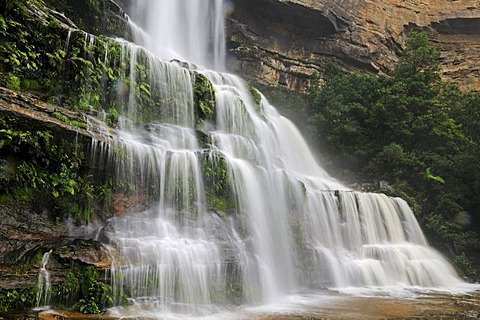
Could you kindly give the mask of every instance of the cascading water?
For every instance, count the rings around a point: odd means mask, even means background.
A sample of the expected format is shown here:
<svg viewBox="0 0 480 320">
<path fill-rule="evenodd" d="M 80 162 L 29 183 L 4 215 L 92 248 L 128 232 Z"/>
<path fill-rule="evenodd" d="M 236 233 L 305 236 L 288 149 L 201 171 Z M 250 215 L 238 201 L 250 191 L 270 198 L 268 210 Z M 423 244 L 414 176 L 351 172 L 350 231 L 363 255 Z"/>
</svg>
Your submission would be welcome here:
<svg viewBox="0 0 480 320">
<path fill-rule="evenodd" d="M 119 250 L 119 260 L 112 268 L 112 280 L 117 296 L 125 295 L 136 305 L 155 313 L 204 314 L 214 312 L 222 305 L 270 301 L 283 294 L 306 288 L 385 286 L 451 287 L 463 284 L 448 262 L 428 246 L 412 212 L 403 200 L 379 194 L 367 194 L 350 190 L 332 178 L 319 166 L 300 133 L 291 122 L 278 114 L 265 98 L 234 75 L 212 71 L 189 63 L 164 59 L 186 59 L 208 67 L 223 68 L 223 0 L 178 0 L 137 0 L 132 11 L 134 21 L 143 21 L 144 33 L 135 26 L 140 46 L 119 40 L 122 50 L 120 65 L 124 67 L 119 90 L 129 91 L 128 95 L 119 93 L 120 115 L 117 132 L 92 145 L 92 162 L 113 174 L 117 183 L 129 187 L 145 208 L 111 219 L 102 232 Z M 209 116 L 199 119 L 196 113 L 205 112 L 195 101 L 195 83 L 203 78 L 212 87 L 211 98 L 215 104 Z M 151 99 L 145 103 L 145 95 Z"/>
<path fill-rule="evenodd" d="M 51 250 L 43 254 L 40 270 L 38 277 L 37 289 L 36 304 L 36 308 L 47 307 L 50 301 L 50 292 L 51 286 L 50 275 L 46 267 L 49 260 L 50 255 L 53 251 Z"/>
<path fill-rule="evenodd" d="M 223 0 L 178 0 L 174 1 L 168 0 L 136 0 L 132 9 L 135 22 L 139 22 L 142 29 L 147 30 L 149 35 L 143 34 L 135 40 L 161 58 L 169 60 L 175 59 L 191 62 L 218 70 L 224 68 L 225 46 Z"/>
</svg>

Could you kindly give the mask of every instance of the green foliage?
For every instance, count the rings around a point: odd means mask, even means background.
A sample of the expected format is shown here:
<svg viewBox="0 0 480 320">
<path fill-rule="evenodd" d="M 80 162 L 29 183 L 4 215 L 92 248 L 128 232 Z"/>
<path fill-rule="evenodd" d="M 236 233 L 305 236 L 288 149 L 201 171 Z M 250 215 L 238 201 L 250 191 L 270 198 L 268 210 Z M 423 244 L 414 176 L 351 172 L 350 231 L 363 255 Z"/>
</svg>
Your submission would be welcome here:
<svg viewBox="0 0 480 320">
<path fill-rule="evenodd" d="M 417 80 L 423 83 L 428 83 L 439 80 L 437 73 L 439 70 L 439 62 L 440 54 L 435 47 L 430 44 L 429 43 L 428 35 L 423 32 L 410 32 L 406 42 L 406 47 L 394 71 L 394 76 L 402 81 L 407 80 L 410 82 Z"/>
<path fill-rule="evenodd" d="M 6 35 L 7 29 L 8 27 L 4 17 L 2 16 L 0 16 L 0 34 L 2 35 Z"/>
<path fill-rule="evenodd" d="M 7 86 L 15 90 L 33 90 L 46 100 L 70 109 L 87 112 L 97 111 L 105 114 L 107 124 L 113 126 L 117 124 L 119 115 L 125 115 L 137 122 L 153 122 L 157 121 L 178 123 L 178 117 L 192 115 L 179 115 L 179 105 L 187 99 L 183 91 L 168 87 L 161 78 L 152 75 L 152 67 L 156 68 L 150 54 L 142 50 L 127 50 L 122 43 L 103 36 L 94 37 L 79 30 L 72 30 L 64 27 L 61 21 L 47 14 L 45 21 L 40 21 L 29 11 L 36 6 L 48 11 L 43 5 L 30 0 L 18 2 L 18 7 L 8 5 L 0 24 L 0 31 L 4 40 L 0 44 L 0 71 Z M 192 82 L 194 89 L 195 115 L 197 123 L 214 118 L 215 98 L 212 83 L 204 76 L 192 71 Z M 103 26 L 102 13 L 107 9 L 104 1 L 89 0 L 83 5 L 96 12 L 91 16 L 83 16 L 84 7 L 80 7 L 73 1 L 47 0 L 47 4 L 66 12 L 80 14 L 78 22 L 80 26 L 88 20 Z M 80 128 L 86 128 L 86 124 L 81 121 L 65 121 Z M 98 34 L 98 30 L 87 23 L 85 27 L 94 34 Z M 165 90 L 176 91 L 172 94 L 164 95 Z"/>
<path fill-rule="evenodd" d="M 57 118 L 57 119 L 67 123 L 70 123 L 70 118 L 66 116 L 59 112 L 53 112 L 52 115 L 53 117 Z"/>
<path fill-rule="evenodd" d="M 69 143 L 62 139 L 55 139 L 53 134 L 49 131 L 32 131 L 20 129 L 23 125 L 13 118 L 0 119 L 0 151 L 2 155 L 0 159 L 0 180 L 4 183 L 0 184 L 0 195 L 5 195 L 1 198 L 6 201 L 12 198 L 25 199 L 25 195 L 39 201 L 39 205 L 50 207 L 56 213 L 56 217 L 66 217 L 70 215 L 79 221 L 90 221 L 93 217 L 90 201 L 93 197 L 94 188 L 88 176 L 81 173 L 81 164 L 86 156 L 74 145 Z"/>
<path fill-rule="evenodd" d="M 58 305 L 85 313 L 90 314 L 98 314 L 104 309 L 113 306 L 112 288 L 100 280 L 101 276 L 98 270 L 91 266 L 85 266 L 75 265 L 73 268 L 65 272 L 65 282 L 61 284 L 52 287 L 51 299 Z"/>
<path fill-rule="evenodd" d="M 35 76 L 42 64 L 38 60 L 40 54 L 35 47 L 38 43 L 38 37 L 31 37 L 32 29 L 27 25 L 35 20 L 29 16 L 25 1 L 7 1 L 2 11 L 4 14 L 0 22 L 0 32 L 3 40 L 0 44 L 0 68 L 8 73 L 7 86 L 14 90 L 18 90 L 20 83 L 19 78 L 25 78 L 30 79 Z"/>
<path fill-rule="evenodd" d="M 202 163 L 203 167 L 205 186 L 206 190 L 207 204 L 209 208 L 216 209 L 224 213 L 235 208 L 231 200 L 231 194 L 228 179 L 228 169 L 224 158 L 213 153 L 203 154 Z"/>
<path fill-rule="evenodd" d="M 88 127 L 87 123 L 78 121 L 76 120 L 72 120 L 71 122 L 71 126 L 72 125 L 79 128 L 86 129 L 84 130 L 88 129 Z"/>
<path fill-rule="evenodd" d="M 203 75 L 199 73 L 193 73 L 194 81 L 194 100 L 198 121 L 202 121 L 208 119 L 212 119 L 214 115 L 215 105 L 215 96 L 213 87 L 211 83 L 208 78 Z"/>
<path fill-rule="evenodd" d="M 442 239 L 450 241 L 460 245 L 477 247 L 480 246 L 480 242 L 477 234 L 471 231 L 462 232 L 462 226 L 456 223 L 453 219 L 449 220 L 440 214 L 429 214 L 426 218 L 426 226 L 435 231 Z"/>
<path fill-rule="evenodd" d="M 112 106 L 107 109 L 107 124 L 110 126 L 115 127 L 118 121 L 118 117 L 119 115 L 117 109 L 113 106 Z"/>
<path fill-rule="evenodd" d="M 431 180 L 436 181 L 443 184 L 445 183 L 445 180 L 439 176 L 435 176 L 431 174 L 431 172 L 430 167 L 428 167 L 425 172 L 425 176 L 426 178 Z"/>
<path fill-rule="evenodd" d="M 247 85 L 253 99 L 253 101 L 256 107 L 257 111 L 261 112 L 261 100 L 262 98 L 260 93 L 255 87 L 250 84 Z"/>
<path fill-rule="evenodd" d="M 340 74 L 336 76 L 330 75 L 331 81 L 313 94 L 311 106 L 308 111 L 309 115 L 310 133 L 313 141 L 320 145 L 322 149 L 333 155 L 339 149 L 343 151 L 337 157 L 323 160 L 328 163 L 336 163 L 348 170 L 347 174 L 354 176 L 359 167 L 365 166 L 368 159 L 368 155 L 365 150 L 358 148 L 359 143 L 367 145 L 369 127 L 370 115 L 374 116 L 380 106 L 375 106 L 375 102 L 384 97 L 383 89 L 390 80 L 384 77 L 367 77 L 354 73 L 346 75 Z M 383 114 L 380 117 L 388 117 L 391 115 Z M 395 125 L 391 125 L 397 130 L 400 129 Z M 385 112 L 392 112 L 388 108 Z M 384 112 L 383 107 L 379 112 Z"/>
<path fill-rule="evenodd" d="M 0 21 L 0 33 L 2 37 L 0 44 L 0 70 L 6 75 L 5 80 L 7 87 L 13 90 L 34 90 L 43 95 L 45 99 L 74 109 L 86 111 L 92 107 L 99 109 L 101 105 L 113 105 L 117 100 L 116 91 L 116 82 L 120 79 L 121 73 L 120 53 L 119 44 L 115 44 L 112 40 L 99 36 L 92 43 L 83 31 L 70 31 L 62 26 L 60 22 L 51 16 L 46 17 L 47 22 L 40 21 L 29 11 L 39 5 L 31 0 L 25 1 L 9 1 L 3 11 L 4 15 Z M 137 90 L 149 94 L 146 84 L 141 84 Z M 79 122 L 71 124 L 83 128 L 86 124 Z M 69 46 L 65 46 L 65 41 L 68 37 Z M 62 6 L 59 2 L 53 6 Z M 108 47 L 110 56 L 106 56 Z"/>
<path fill-rule="evenodd" d="M 228 200 L 215 194 L 211 193 L 207 194 L 207 203 L 208 207 L 213 208 L 225 213 L 227 211 L 228 207 Z"/>
<path fill-rule="evenodd" d="M 33 307 L 36 300 L 36 293 L 34 287 L 24 287 L 19 289 L 5 290 L 0 290 L 0 312 L 6 312 L 14 310 L 22 310 L 28 309 Z"/>
<path fill-rule="evenodd" d="M 7 76 L 7 80 L 6 87 L 11 90 L 19 90 L 21 82 L 19 77 L 18 77 L 12 73 L 8 73 Z"/>
<path fill-rule="evenodd" d="M 480 202 L 477 195 L 480 190 L 480 170 L 475 159 L 480 155 L 480 137 L 479 130 L 480 94 L 476 92 L 463 93 L 454 85 L 441 81 L 437 74 L 439 69 L 438 52 L 428 41 L 426 33 L 411 33 L 392 76 L 371 76 L 354 73 L 342 73 L 339 69 L 327 64 L 324 69 L 326 84 L 314 90 L 310 95 L 309 116 L 309 132 L 311 139 L 323 150 L 324 164 L 346 181 L 363 182 L 373 185 L 384 179 L 394 188 L 388 193 L 407 199 L 422 224 L 429 229 L 436 238 L 446 242 L 478 247 L 480 243 L 478 235 L 480 231 Z M 472 218 L 469 223 L 460 224 L 455 220 L 459 213 L 464 213 Z"/>
<path fill-rule="evenodd" d="M 464 252 L 461 252 L 460 254 L 455 257 L 455 263 L 460 267 L 464 274 L 466 276 L 472 279 L 474 279 L 478 277 L 479 270 L 478 269 L 467 256 Z"/>
<path fill-rule="evenodd" d="M 88 128 L 88 125 L 84 122 L 76 120 L 72 120 L 70 117 L 65 115 L 60 112 L 57 111 L 52 113 L 52 116 L 59 120 L 72 125 L 79 128 L 86 129 Z"/>
</svg>

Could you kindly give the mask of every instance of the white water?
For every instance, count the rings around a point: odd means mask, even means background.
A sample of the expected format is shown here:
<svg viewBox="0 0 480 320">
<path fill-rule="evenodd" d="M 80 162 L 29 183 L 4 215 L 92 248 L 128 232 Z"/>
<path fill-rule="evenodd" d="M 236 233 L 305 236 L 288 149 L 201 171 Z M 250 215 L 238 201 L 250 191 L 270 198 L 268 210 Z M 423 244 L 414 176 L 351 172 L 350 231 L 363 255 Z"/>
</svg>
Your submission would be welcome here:
<svg viewBox="0 0 480 320">
<path fill-rule="evenodd" d="M 36 308 L 48 308 L 50 300 L 50 290 L 51 286 L 50 275 L 46 267 L 49 260 L 50 255 L 53 251 L 51 250 L 43 254 L 40 270 L 38 276 L 37 289 L 36 304 Z"/>
<path fill-rule="evenodd" d="M 224 27 L 224 17 L 223 0 L 136 0 L 133 10 L 133 18 L 144 30 L 148 31 L 149 36 L 142 36 L 136 40 L 160 58 L 168 60 L 176 59 L 191 62 L 218 70 L 224 67 L 225 44 Z"/>
<path fill-rule="evenodd" d="M 263 98 L 257 105 L 246 83 L 234 75 L 212 71 L 191 63 L 168 62 L 171 58 L 190 61 L 208 67 L 223 69 L 223 2 L 210 0 L 170 1 L 138 0 L 132 17 L 145 31 L 134 25 L 140 46 L 122 41 L 122 58 L 128 75 L 129 97 L 118 102 L 122 106 L 118 133 L 92 145 L 92 161 L 111 172 L 116 181 L 135 190 L 132 198 L 137 202 L 125 216 L 111 219 L 103 232 L 119 250 L 120 258 L 112 268 L 112 279 L 117 297 L 123 292 L 130 300 L 136 311 L 162 318 L 180 314 L 199 315 L 211 314 L 232 304 L 272 302 L 287 294 L 305 289 L 382 287 L 387 288 L 431 287 L 448 288 L 464 286 L 451 266 L 439 253 L 429 247 L 411 210 L 403 200 L 379 194 L 367 194 L 350 190 L 328 175 L 318 163 L 296 127 Z M 195 119 L 192 69 L 211 80 L 215 93 L 215 118 L 203 121 Z M 205 179 L 208 169 L 221 171 L 224 164 L 230 203 L 226 214 L 208 204 Z M 146 83 L 151 96 L 157 98 L 155 109 L 147 114 L 134 89 L 141 83 Z M 138 73 L 136 62 L 146 63 L 150 71 L 148 79 Z M 200 140 L 196 130 L 201 130 L 206 137 Z"/>
</svg>

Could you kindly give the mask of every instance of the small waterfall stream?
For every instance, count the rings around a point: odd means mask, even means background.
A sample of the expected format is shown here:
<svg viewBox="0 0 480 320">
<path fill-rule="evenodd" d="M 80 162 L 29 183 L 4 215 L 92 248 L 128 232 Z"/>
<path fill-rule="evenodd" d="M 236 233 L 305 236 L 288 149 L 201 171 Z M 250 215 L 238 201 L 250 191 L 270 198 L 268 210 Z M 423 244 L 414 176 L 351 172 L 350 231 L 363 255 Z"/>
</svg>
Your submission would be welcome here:
<svg viewBox="0 0 480 320">
<path fill-rule="evenodd" d="M 50 275 L 46 267 L 50 257 L 52 250 L 44 253 L 42 258 L 41 265 L 38 277 L 37 288 L 36 304 L 36 308 L 44 308 L 48 307 L 50 300 L 50 292 L 51 284 Z"/>
<path fill-rule="evenodd" d="M 287 119 L 281 116 L 268 101 L 237 76 L 208 69 L 222 70 L 224 65 L 223 0 L 169 0 L 138 0 L 132 10 L 133 21 L 142 21 L 143 32 L 135 25 L 138 45 L 117 39 L 122 49 L 123 87 L 129 86 L 129 96 L 118 101 L 120 115 L 116 134 L 109 134 L 92 145 L 91 160 L 98 167 L 106 168 L 117 182 L 133 187 L 149 201 L 146 207 L 111 219 L 102 232 L 120 251 L 119 261 L 112 269 L 112 281 L 118 294 L 124 293 L 135 306 L 154 314 L 175 314 L 206 315 L 233 304 L 266 303 L 291 292 L 329 288 L 360 287 L 453 287 L 463 285 L 451 265 L 438 253 L 429 247 L 412 212 L 405 201 L 380 194 L 362 193 L 348 189 L 325 172 L 318 163 L 296 127 Z M 195 117 L 195 77 L 201 75 L 211 83 L 215 103 L 212 117 L 200 120 Z M 145 109 L 136 92 L 139 83 L 154 98 L 153 109 Z M 137 67 L 139 61 L 148 66 L 149 75 Z M 211 185 L 216 193 L 222 193 L 223 198 L 212 198 Z"/>
</svg>

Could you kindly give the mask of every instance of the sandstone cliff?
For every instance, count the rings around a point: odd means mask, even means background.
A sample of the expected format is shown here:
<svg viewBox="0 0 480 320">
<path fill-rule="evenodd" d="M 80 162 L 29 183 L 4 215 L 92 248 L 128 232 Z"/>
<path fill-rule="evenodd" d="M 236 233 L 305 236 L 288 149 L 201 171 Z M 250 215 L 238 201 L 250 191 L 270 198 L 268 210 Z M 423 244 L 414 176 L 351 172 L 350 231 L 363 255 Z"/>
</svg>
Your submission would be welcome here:
<svg viewBox="0 0 480 320">
<path fill-rule="evenodd" d="M 403 48 L 407 32 L 412 29 L 427 31 L 441 53 L 441 77 L 457 82 L 463 89 L 480 90 L 480 71 L 477 62 L 480 51 L 480 2 L 476 0 L 453 0 L 445 1 L 423 0 L 389 0 L 349 1 L 327 0 L 245 0 L 236 3 L 229 17 L 228 26 L 229 49 L 232 56 L 230 67 L 249 79 L 261 83 L 275 86 L 279 85 L 295 90 L 304 90 L 309 86 L 312 76 L 319 68 L 320 63 L 327 58 L 334 58 L 346 69 L 372 73 L 389 73 Z"/>
</svg>

